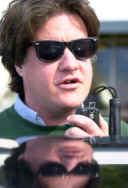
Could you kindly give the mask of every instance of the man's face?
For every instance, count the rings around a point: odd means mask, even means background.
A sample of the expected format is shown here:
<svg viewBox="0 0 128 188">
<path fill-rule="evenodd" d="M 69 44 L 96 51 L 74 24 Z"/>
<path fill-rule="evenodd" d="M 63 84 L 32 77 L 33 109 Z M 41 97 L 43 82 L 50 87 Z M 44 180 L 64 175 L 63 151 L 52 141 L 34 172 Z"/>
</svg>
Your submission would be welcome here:
<svg viewBox="0 0 128 188">
<path fill-rule="evenodd" d="M 84 168 L 82 164 L 87 164 L 87 163 L 91 164 L 93 160 L 93 151 L 90 145 L 84 142 L 70 139 L 65 139 L 65 137 L 52 137 L 48 136 L 50 137 L 40 137 L 31 141 L 27 142 L 25 153 L 24 153 L 18 158 L 20 159 L 18 160 L 23 159 L 28 162 L 31 167 L 32 171 L 36 174 L 38 184 L 48 187 L 53 187 L 55 188 L 60 187 L 65 188 L 63 187 L 70 188 L 82 188 L 84 184 L 85 185 L 86 185 L 89 179 L 88 175 L 84 174 L 80 175 L 78 171 Z M 85 169 L 87 172 L 87 167 Z M 80 166 L 81 163 L 81 168 Z"/>
<path fill-rule="evenodd" d="M 27 144 L 26 149 L 24 154 L 20 156 L 20 160 L 22 158 L 30 163 L 31 167 L 32 167 L 33 171 L 37 173 L 38 170 L 41 165 L 46 165 L 50 163 L 50 164 L 54 166 L 55 163 L 60 164 L 64 166 L 66 168 L 67 172 L 69 172 L 76 167 L 77 164 L 82 162 L 82 163 L 86 162 L 87 163 L 91 163 L 93 159 L 93 151 L 90 145 L 82 141 L 72 139 L 72 138 L 61 137 L 47 136 L 43 136 L 27 142 Z M 32 162 L 35 161 L 34 163 Z"/>
<path fill-rule="evenodd" d="M 27 49 L 29 50 L 25 59 L 25 63 L 22 68 L 22 75 L 24 84 L 25 94 L 25 102 L 31 107 L 38 111 L 45 109 L 44 111 L 53 112 L 53 113 L 62 109 L 74 109 L 80 106 L 84 100 L 87 96 L 89 92 L 92 80 L 92 67 L 91 63 L 89 59 L 85 60 L 77 60 L 70 50 L 66 47 L 62 57 L 58 60 L 53 62 L 47 63 L 39 60 L 36 55 L 35 48 L 32 46 Z M 82 20 L 76 15 L 74 15 L 63 13 L 54 16 L 47 21 L 46 24 L 41 27 L 38 31 L 35 36 L 34 41 L 45 40 L 53 40 L 69 42 L 69 41 L 89 37 L 85 26 Z"/>
</svg>

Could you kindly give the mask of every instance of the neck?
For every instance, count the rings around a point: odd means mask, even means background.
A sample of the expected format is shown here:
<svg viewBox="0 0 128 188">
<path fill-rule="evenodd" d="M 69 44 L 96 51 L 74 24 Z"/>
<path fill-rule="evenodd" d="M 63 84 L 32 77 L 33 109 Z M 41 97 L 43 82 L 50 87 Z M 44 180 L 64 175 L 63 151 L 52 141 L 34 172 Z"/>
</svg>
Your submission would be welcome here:
<svg viewBox="0 0 128 188">
<path fill-rule="evenodd" d="M 75 110 L 66 111 L 62 110 L 64 111 L 55 112 L 55 111 L 51 113 L 50 113 L 46 111 L 43 113 L 39 113 L 39 116 L 44 120 L 46 125 L 52 126 L 53 124 L 53 126 L 56 125 L 65 125 L 63 124 L 68 123 L 67 118 L 68 116 L 75 113 Z"/>
<path fill-rule="evenodd" d="M 55 105 L 54 106 L 50 104 L 49 105 L 45 105 L 45 103 L 36 101 L 36 104 L 31 102 L 33 100 L 29 101 L 31 100 L 25 100 L 26 105 L 30 107 L 32 109 L 38 113 L 38 115 L 42 118 L 46 125 L 51 125 L 49 126 L 56 125 L 62 125 L 66 123 L 67 123 L 67 117 L 70 115 L 75 113 L 76 111 L 76 107 L 66 106 L 66 107 Z"/>
</svg>

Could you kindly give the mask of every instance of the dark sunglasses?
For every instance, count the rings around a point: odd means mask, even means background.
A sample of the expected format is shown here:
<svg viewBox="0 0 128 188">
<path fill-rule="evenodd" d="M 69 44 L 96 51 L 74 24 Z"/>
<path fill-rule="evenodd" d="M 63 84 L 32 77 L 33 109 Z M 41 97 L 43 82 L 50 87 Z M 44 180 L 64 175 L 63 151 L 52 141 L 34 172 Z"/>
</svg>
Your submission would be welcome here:
<svg viewBox="0 0 128 188">
<path fill-rule="evenodd" d="M 91 38 L 86 38 L 74 40 L 69 42 L 63 42 L 51 40 L 35 41 L 30 42 L 29 45 L 30 46 L 34 46 L 36 51 L 36 54 L 40 61 L 45 61 L 43 62 L 50 63 L 56 61 L 61 58 L 64 53 L 64 51 L 66 47 L 69 48 L 76 58 L 80 60 L 84 60 L 89 58 L 96 54 L 97 46 L 98 46 L 97 44 L 98 40 L 96 38 L 90 37 Z"/>
<path fill-rule="evenodd" d="M 90 177 L 91 178 L 97 177 L 99 174 L 99 166 L 96 161 L 92 161 L 94 162 L 90 164 L 91 163 L 80 163 L 73 169 L 69 172 L 67 170 L 63 165 L 55 162 L 51 162 L 44 164 L 46 165 L 41 165 L 39 170 L 38 171 L 37 175 L 40 175 L 44 177 L 51 177 L 67 175 L 86 175 Z"/>
</svg>

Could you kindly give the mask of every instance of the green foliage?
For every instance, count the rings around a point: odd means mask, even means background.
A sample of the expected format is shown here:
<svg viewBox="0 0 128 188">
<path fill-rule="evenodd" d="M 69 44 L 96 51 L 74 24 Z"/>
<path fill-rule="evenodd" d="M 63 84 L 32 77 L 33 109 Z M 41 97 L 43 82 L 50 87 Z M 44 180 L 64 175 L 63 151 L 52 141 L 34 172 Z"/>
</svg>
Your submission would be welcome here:
<svg viewBox="0 0 128 188">
<path fill-rule="evenodd" d="M 101 178 L 101 188 L 128 188 L 128 165 L 105 165 L 107 166 L 103 166 L 102 165 L 100 174 Z"/>
<path fill-rule="evenodd" d="M 2 168 L 0 168 L 0 185 L 4 185 L 4 177 Z"/>
</svg>

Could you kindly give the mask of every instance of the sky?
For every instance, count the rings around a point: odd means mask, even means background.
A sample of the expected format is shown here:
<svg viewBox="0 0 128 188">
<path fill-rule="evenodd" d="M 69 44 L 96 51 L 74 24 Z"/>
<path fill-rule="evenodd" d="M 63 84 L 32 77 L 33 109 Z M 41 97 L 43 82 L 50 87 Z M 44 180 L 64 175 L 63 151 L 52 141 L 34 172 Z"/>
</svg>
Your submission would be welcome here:
<svg viewBox="0 0 128 188">
<path fill-rule="evenodd" d="M 127 20 L 128 22 L 128 0 L 88 0 L 90 1 L 90 5 L 94 8 L 96 13 L 97 13 L 98 18 L 102 21 L 106 21 L 115 20 L 113 21 L 122 20 Z"/>
</svg>

